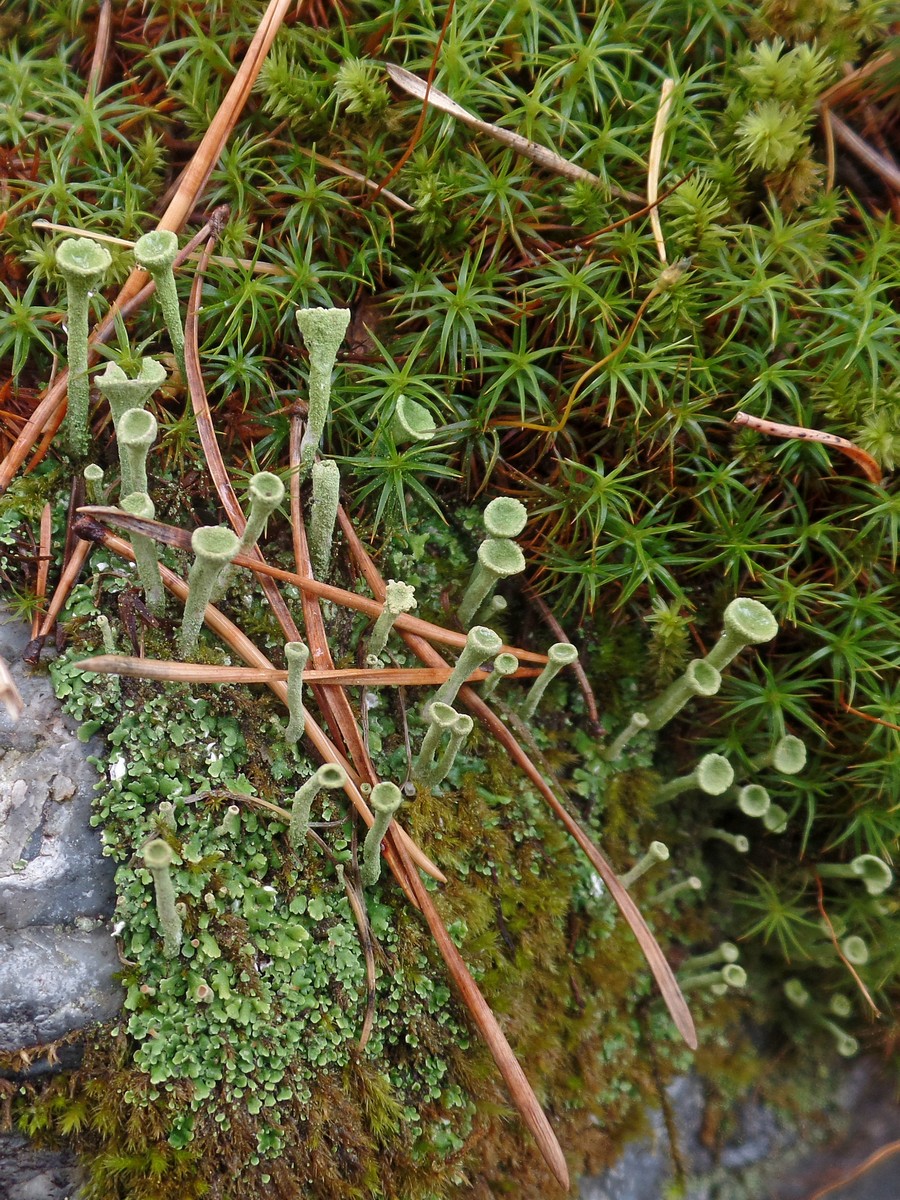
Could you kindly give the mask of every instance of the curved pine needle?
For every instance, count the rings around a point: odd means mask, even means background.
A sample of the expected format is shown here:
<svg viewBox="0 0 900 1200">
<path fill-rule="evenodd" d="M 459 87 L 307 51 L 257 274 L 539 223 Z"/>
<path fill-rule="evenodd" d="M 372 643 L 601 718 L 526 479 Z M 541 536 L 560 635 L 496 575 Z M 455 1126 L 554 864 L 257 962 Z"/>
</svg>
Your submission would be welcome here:
<svg viewBox="0 0 900 1200">
<path fill-rule="evenodd" d="M 837 449 L 859 465 L 870 482 L 880 484 L 882 477 L 881 469 L 873 457 L 849 440 L 829 433 L 806 427 L 792 426 L 755 417 L 743 412 L 739 412 L 732 418 L 733 424 L 748 427 L 770 435 L 787 439 L 814 441 Z"/>
</svg>

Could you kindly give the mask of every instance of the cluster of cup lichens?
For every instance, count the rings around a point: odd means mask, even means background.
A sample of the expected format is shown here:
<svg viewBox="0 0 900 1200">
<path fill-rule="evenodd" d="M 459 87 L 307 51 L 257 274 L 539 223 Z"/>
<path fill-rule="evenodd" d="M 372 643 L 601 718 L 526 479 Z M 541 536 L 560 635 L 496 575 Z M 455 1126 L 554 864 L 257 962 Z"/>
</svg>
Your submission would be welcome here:
<svg viewBox="0 0 900 1200">
<path fill-rule="evenodd" d="M 503 651 L 500 636 L 484 623 L 506 609 L 497 585 L 525 570 L 525 558 L 516 540 L 526 525 L 527 509 L 515 498 L 499 497 L 487 505 L 476 564 L 457 612 L 467 640 L 449 677 L 422 709 L 427 728 L 412 773 L 421 786 L 436 787 L 445 780 L 473 727 L 472 718 L 452 707 L 458 692 L 474 671 L 492 664 L 481 694 L 487 699 L 519 666 L 516 655 Z M 297 322 L 309 353 L 308 417 L 300 451 L 300 471 L 312 481 L 309 545 L 314 574 L 323 579 L 328 573 L 339 500 L 340 478 L 337 464 L 319 456 L 329 409 L 332 371 L 350 318 L 349 309 L 300 309 Z M 227 593 L 236 556 L 251 551 L 284 496 L 284 483 L 270 472 L 259 472 L 249 480 L 249 513 L 241 537 L 225 526 L 200 527 L 191 536 L 194 555 L 178 646 L 182 659 L 194 657 L 207 606 Z M 722 670 L 746 647 L 768 642 L 778 630 L 773 614 L 755 600 L 740 597 L 726 607 L 722 637 L 704 658 L 691 661 L 680 678 L 630 720 L 604 752 L 613 764 L 640 731 L 659 731 L 695 697 L 713 696 L 720 688 Z M 129 513 L 152 520 L 155 510 L 148 491 L 146 461 L 158 427 L 146 404 L 166 380 L 166 369 L 154 358 L 142 358 L 134 379 L 112 361 L 96 379 L 97 389 L 110 405 L 120 459 L 120 505 Z M 89 446 L 89 301 L 111 265 L 109 251 L 87 238 L 69 238 L 59 245 L 56 262 L 67 286 L 68 378 L 67 442 L 73 454 L 83 458 Z M 656 799 L 662 803 L 694 788 L 712 797 L 729 797 L 740 811 L 776 834 L 785 830 L 787 814 L 757 782 L 735 785 L 733 767 L 723 756 L 708 753 L 690 773 L 660 786 Z M 176 235 L 159 229 L 142 237 L 134 247 L 135 260 L 153 279 L 176 362 L 184 378 L 184 337 L 174 279 L 178 248 Z M 143 856 L 153 878 L 166 956 L 179 953 L 181 924 L 170 873 L 173 852 L 162 837 L 147 844 Z M 374 818 L 364 842 L 361 879 L 369 887 L 380 877 L 380 846 L 403 797 L 395 783 L 381 782 L 368 793 Z M 746 983 L 734 946 L 725 942 L 717 950 L 684 963 L 683 987 L 708 987 L 715 993 Z M 342 788 L 348 779 L 342 766 L 326 763 L 297 791 L 292 801 L 289 837 L 298 855 L 306 849 L 312 804 L 323 789 Z M 379 668 L 397 618 L 417 607 L 413 586 L 392 579 L 367 644 L 367 663 Z M 302 641 L 286 645 L 288 709 L 287 743 L 294 746 L 304 734 L 303 675 L 310 652 Z M 397 444 L 428 441 L 435 435 L 435 422 L 425 406 L 400 395 L 390 428 Z M 893 880 L 889 867 L 874 855 L 860 855 L 848 864 L 820 864 L 820 876 L 859 878 L 873 896 L 885 890 Z M 135 559 L 149 610 L 161 615 L 165 604 L 155 542 L 135 533 Z M 770 767 L 787 776 L 801 772 L 807 753 L 802 740 L 788 734 L 751 763 L 754 770 Z M 570 642 L 550 646 L 547 664 L 526 695 L 520 710 L 530 720 L 555 674 L 578 659 Z M 667 846 L 657 840 L 619 881 L 627 888 L 670 856 Z M 744 853 L 749 849 L 748 838 L 711 825 L 702 832 Z M 693 875 L 656 893 L 659 904 L 702 885 Z M 103 471 L 93 464 L 84 470 L 90 500 L 101 503 Z M 802 984 L 793 980 L 787 991 L 791 1001 L 803 1008 Z M 237 808 L 226 813 L 222 829 L 240 830 Z M 836 1033 L 843 1054 L 854 1041 L 823 1017 Z M 853 936 L 845 939 L 847 957 L 862 954 Z"/>
</svg>

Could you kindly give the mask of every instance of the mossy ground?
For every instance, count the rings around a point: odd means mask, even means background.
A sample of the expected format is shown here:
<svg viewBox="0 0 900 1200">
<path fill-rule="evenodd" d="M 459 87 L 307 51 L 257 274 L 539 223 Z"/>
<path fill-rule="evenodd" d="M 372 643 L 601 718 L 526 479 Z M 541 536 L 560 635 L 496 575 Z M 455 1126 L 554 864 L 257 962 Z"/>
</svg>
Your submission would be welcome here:
<svg viewBox="0 0 900 1200">
<path fill-rule="evenodd" d="M 852 995 L 850 1028 L 896 1067 L 897 902 L 834 879 L 819 893 L 815 865 L 867 852 L 891 861 L 900 831 L 900 695 L 896 686 L 898 501 L 889 479 L 899 454 L 895 289 L 900 242 L 883 180 L 841 149 L 833 162 L 822 98 L 850 62 L 864 67 L 881 49 L 889 11 L 883 3 L 696 4 L 691 0 L 495 5 L 459 0 L 454 7 L 370 2 L 292 14 L 208 186 L 204 204 L 232 206 L 217 250 L 243 262 L 211 262 L 202 302 L 200 362 L 233 477 L 285 468 L 290 408 L 307 383 L 292 311 L 299 305 L 349 304 L 355 315 L 338 373 L 328 442 L 361 528 L 391 574 L 418 584 L 425 612 L 444 622 L 463 588 L 477 539 L 476 492 L 514 491 L 529 504 L 528 581 L 549 600 L 579 646 L 610 734 L 715 638 L 722 608 L 739 591 L 768 603 L 783 629 L 773 646 L 736 664 L 719 699 L 694 706 L 611 773 L 571 680 L 554 685 L 533 738 L 558 791 L 623 870 L 654 837 L 669 843 L 678 872 L 701 877 L 704 897 L 655 910 L 652 879 L 636 890 L 674 962 L 724 936 L 740 940 L 751 983 L 741 1000 L 698 1002 L 703 1066 L 727 1092 L 759 1068 L 753 1053 L 739 1048 L 738 1014 L 752 1016 L 801 1081 L 805 1060 L 826 1058 L 832 1038 L 822 1025 L 835 995 Z M 546 1177 L 453 996 L 423 928 L 386 879 L 370 899 L 370 922 L 380 948 L 375 1030 L 365 1057 L 353 1052 L 366 997 L 361 949 L 332 861 L 315 850 L 292 866 L 281 822 L 245 805 L 241 850 L 214 832 L 229 793 L 284 797 L 312 767 L 280 744 L 275 706 L 258 692 L 87 683 L 66 665 L 97 642 L 95 612 L 106 611 L 125 650 L 131 631 L 162 657 L 178 614 L 161 630 L 142 627 L 117 563 L 74 593 L 62 626 L 70 644 L 55 673 L 72 711 L 113 738 L 97 812 L 119 867 L 128 1018 L 90 1049 L 83 1071 L 15 1101 L 23 1128 L 73 1139 L 91 1163 L 97 1197 L 190 1195 L 435 1196 L 454 1192 L 546 1194 Z M 36 217 L 134 240 L 157 220 L 160 200 L 204 133 L 260 16 L 258 3 L 114 5 L 114 34 L 100 91 L 86 92 L 100 14 L 94 6 L 38 0 L 9 5 L 0 19 L 3 198 L 0 431 L 5 452 L 56 366 L 62 317 L 52 238 L 31 224 Z M 408 804 L 408 821 L 452 879 L 436 896 L 579 1170 L 611 1155 L 670 1069 L 684 1066 L 633 945 L 571 849 L 516 773 L 480 736 L 446 789 Z M 783 837 L 764 832 L 724 800 L 653 804 L 657 780 L 690 769 L 701 751 L 727 754 L 741 774 L 786 730 L 806 737 L 811 755 L 803 776 L 764 780 L 789 817 Z M 187 527 L 220 519 L 182 382 L 175 374 L 154 402 L 162 433 L 150 474 L 159 517 Z M 61 544 L 72 465 L 55 451 L 0 499 L 0 575 L 23 614 L 32 611 L 36 525 L 45 499 L 54 501 L 54 548 Z M 436 55 L 436 85 L 487 120 L 512 128 L 595 172 L 600 184 L 562 179 L 442 116 L 429 117 L 407 161 L 420 106 L 390 91 L 380 64 L 387 58 L 425 77 Z M 149 879 L 133 855 L 148 832 L 163 833 L 178 851 L 190 949 L 176 970 L 161 958 Z M 730 423 L 736 411 L 847 436 L 875 458 L 886 479 L 873 484 L 815 440 L 774 441 Z M 663 77 L 677 84 L 663 152 L 661 228 L 678 277 L 660 292 L 660 250 L 642 205 Z M 366 707 L 369 742 L 387 778 L 405 775 L 404 719 L 417 737 L 414 694 Z M 841 117 L 890 141 L 898 119 L 895 81 L 878 72 L 851 78 Z M 433 443 L 398 447 L 391 424 L 400 393 L 427 406 L 439 426 Z M 153 308 L 134 316 L 108 353 L 127 364 L 140 346 L 167 355 Z M 883 1014 L 878 1023 L 822 921 L 824 912 L 836 933 L 863 936 L 871 952 L 858 977 Z M 503 632 L 538 647 L 553 639 L 513 587 Z M 234 603 L 235 620 L 276 659 L 283 640 L 266 608 Z M 363 621 L 328 611 L 334 658 L 352 664 Z M 353 856 L 354 829 L 337 805 L 323 835 L 336 856 Z M 96 455 L 114 479 L 117 458 L 103 407 L 94 421 Z M 752 842 L 746 857 L 700 836 L 711 819 Z M 814 998 L 803 1014 L 787 1007 L 781 987 L 795 974 Z M 366 194 L 396 164 L 395 197 Z M 174 830 L 153 816 L 166 795 L 177 805 Z M 129 270 L 128 247 L 113 248 L 113 279 Z M 291 561 L 283 525 L 266 549 Z M 216 999 L 191 1001 L 201 979 Z"/>
</svg>

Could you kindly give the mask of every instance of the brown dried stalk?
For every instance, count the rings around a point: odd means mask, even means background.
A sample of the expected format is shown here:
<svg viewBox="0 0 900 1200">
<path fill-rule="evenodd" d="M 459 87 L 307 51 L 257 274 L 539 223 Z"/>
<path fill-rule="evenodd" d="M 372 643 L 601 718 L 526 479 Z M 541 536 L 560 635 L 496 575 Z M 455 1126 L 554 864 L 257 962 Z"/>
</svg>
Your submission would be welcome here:
<svg viewBox="0 0 900 1200">
<path fill-rule="evenodd" d="M 734 424 L 755 429 L 761 432 L 782 438 L 815 441 L 837 449 L 858 464 L 871 482 L 880 484 L 882 477 L 881 469 L 873 457 L 849 440 L 833 434 L 806 427 L 793 426 L 758 418 L 743 412 L 738 412 L 732 420 Z"/>
<path fill-rule="evenodd" d="M 285 670 L 222 666 L 113 655 L 103 655 L 84 660 L 75 664 L 80 670 L 103 674 L 112 674 L 171 682 L 185 682 L 219 684 L 233 683 L 250 684 L 286 680 L 289 673 Z M 435 686 L 447 681 L 453 669 L 447 666 L 441 668 L 342 669 L 304 670 L 303 683 L 320 683 L 341 686 L 364 686 L 368 688 L 384 686 Z M 533 677 L 540 673 L 535 667 L 517 671 L 512 677 Z M 483 671 L 475 671 L 468 678 L 470 682 L 482 682 L 488 675 Z"/>
<path fill-rule="evenodd" d="M 603 881 L 638 941 L 657 983 L 677 1029 L 691 1048 L 697 1048 L 697 1036 L 691 1015 L 671 968 L 633 899 L 619 881 L 616 873 L 606 859 L 560 802 L 518 742 L 482 699 L 469 687 L 463 686 L 458 696 L 473 715 L 487 727 L 513 759 L 525 772 L 542 794 L 555 814 L 583 851 Z M 360 541 L 343 509 L 339 509 L 339 519 L 353 557 L 374 594 L 384 596 L 384 583 L 377 568 Z M 442 660 L 436 651 L 422 639 L 404 632 L 404 639 L 409 647 L 423 662 L 435 665 Z"/>
<path fill-rule="evenodd" d="M 367 614 L 376 619 L 382 611 L 383 600 L 373 599 L 316 580 L 308 576 L 284 570 L 239 554 L 232 564 L 294 585 L 303 592 Z M 190 553 L 190 533 L 179 528 L 127 514 L 115 508 L 100 506 L 83 506 L 78 510 L 81 515 L 132 533 L 140 533 L 161 543 Z M 466 635 L 407 614 L 401 614 L 396 620 L 394 627 L 452 647 L 461 648 L 466 644 Z M 547 663 L 548 656 L 522 648 L 504 645 L 501 650 L 515 654 L 520 661 L 541 664 Z M 297 524 L 292 518 L 295 540 Z"/>
</svg>

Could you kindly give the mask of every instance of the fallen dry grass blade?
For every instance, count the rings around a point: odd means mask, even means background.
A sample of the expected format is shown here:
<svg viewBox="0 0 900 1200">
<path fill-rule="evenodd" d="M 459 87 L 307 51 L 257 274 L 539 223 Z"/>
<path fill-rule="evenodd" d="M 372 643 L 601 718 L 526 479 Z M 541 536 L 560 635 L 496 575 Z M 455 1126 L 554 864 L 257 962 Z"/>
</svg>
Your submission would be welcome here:
<svg viewBox="0 0 900 1200">
<path fill-rule="evenodd" d="M 224 666 L 177 662 L 128 656 L 106 655 L 83 660 L 75 664 L 81 670 L 102 674 L 113 674 L 164 681 L 221 684 L 232 683 L 253 684 L 287 680 L 287 670 Z M 436 686 L 446 682 L 453 670 L 448 666 L 440 668 L 332 669 L 304 670 L 304 682 L 346 686 Z M 517 671 L 514 676 L 532 677 L 540 673 L 535 668 Z M 486 678 L 487 672 L 475 671 L 469 677 L 469 682 L 479 682 Z"/>
<path fill-rule="evenodd" d="M 732 418 L 734 425 L 745 426 L 779 438 L 814 441 L 837 449 L 859 465 L 870 482 L 880 484 L 882 477 L 881 469 L 873 457 L 849 440 L 833 434 L 806 427 L 793 426 L 759 418 L 740 411 Z"/>
<path fill-rule="evenodd" d="M 672 95 L 675 85 L 673 79 L 667 78 L 662 81 L 660 100 L 652 134 L 648 164 L 647 200 L 650 211 L 650 222 L 660 261 L 665 265 L 667 261 L 666 249 L 657 202 L 663 145 L 668 117 L 672 102 Z"/>
<path fill-rule="evenodd" d="M 376 619 L 382 611 L 383 601 L 366 597 L 316 580 L 308 576 L 284 570 L 239 554 L 233 564 L 296 586 L 303 592 L 364 613 Z M 78 511 L 81 516 L 120 528 L 130 533 L 139 533 L 159 542 L 190 553 L 190 533 L 179 528 L 127 514 L 115 508 L 100 506 L 83 506 Z M 466 634 L 444 628 L 408 614 L 397 617 L 394 627 L 452 647 L 462 648 L 466 641 Z M 546 655 L 515 646 L 503 645 L 502 651 L 514 653 L 520 661 L 543 665 L 548 661 Z M 298 526 L 292 521 L 295 539 Z"/>
<path fill-rule="evenodd" d="M 343 766 L 348 777 L 344 790 L 368 827 L 373 824 L 373 817 L 358 787 L 359 780 L 352 765 L 336 748 L 309 712 L 305 716 L 305 733 L 323 760 Z M 270 671 L 275 669 L 269 660 L 238 627 L 213 606 L 209 605 L 206 610 L 205 621 L 209 628 L 250 665 Z M 446 882 L 446 877 L 419 848 L 399 825 L 398 835 L 416 865 L 440 882 Z M 134 561 L 134 553 L 129 543 L 97 527 L 93 538 L 107 549 L 130 561 Z M 165 587 L 184 604 L 187 596 L 187 584 L 171 571 L 160 563 L 160 572 Z M 269 680 L 266 685 L 287 707 L 287 684 L 278 680 Z M 395 876 L 412 900 L 404 868 L 397 865 Z"/>
<path fill-rule="evenodd" d="M 185 342 L 184 349 L 188 388 L 203 452 L 220 501 L 236 534 L 241 537 L 246 529 L 246 520 L 223 462 L 217 440 L 200 367 L 198 333 L 198 315 L 203 279 L 215 239 L 210 237 L 194 277 L 185 322 Z M 288 641 L 300 641 L 300 635 L 289 609 L 273 579 L 268 576 L 259 576 L 259 582 Z M 263 556 L 255 544 L 246 556 L 252 561 L 264 562 Z"/>
<path fill-rule="evenodd" d="M 555 152 L 513 131 L 485 122 L 461 106 L 440 90 L 433 87 L 429 89 L 425 81 L 406 69 L 392 64 L 384 64 L 391 80 L 409 94 L 424 101 L 438 110 L 452 116 L 471 128 L 508 146 L 523 156 L 554 172 L 570 179 L 588 182 L 599 188 L 605 188 L 603 181 L 597 176 L 571 162 Z"/>
<path fill-rule="evenodd" d="M 85 542 L 78 542 L 74 548 L 73 552 L 63 571 L 39 629 L 37 637 L 42 640 L 48 636 L 72 589 L 90 552 L 90 544 Z"/>
<path fill-rule="evenodd" d="M 585 854 L 605 884 L 639 943 L 675 1024 L 687 1044 L 692 1048 L 697 1048 L 697 1037 L 692 1017 L 671 968 L 633 899 L 620 883 L 611 865 L 557 798 L 527 754 L 510 732 L 489 707 L 470 687 L 463 687 L 459 694 L 460 700 L 481 723 L 488 728 L 536 786 L 558 818 Z M 362 544 L 343 510 L 339 510 L 339 517 L 353 557 L 374 595 L 384 595 L 384 583 L 377 568 Z M 433 664 L 441 657 L 426 641 L 404 632 L 404 640 L 422 662 Z"/>
</svg>

